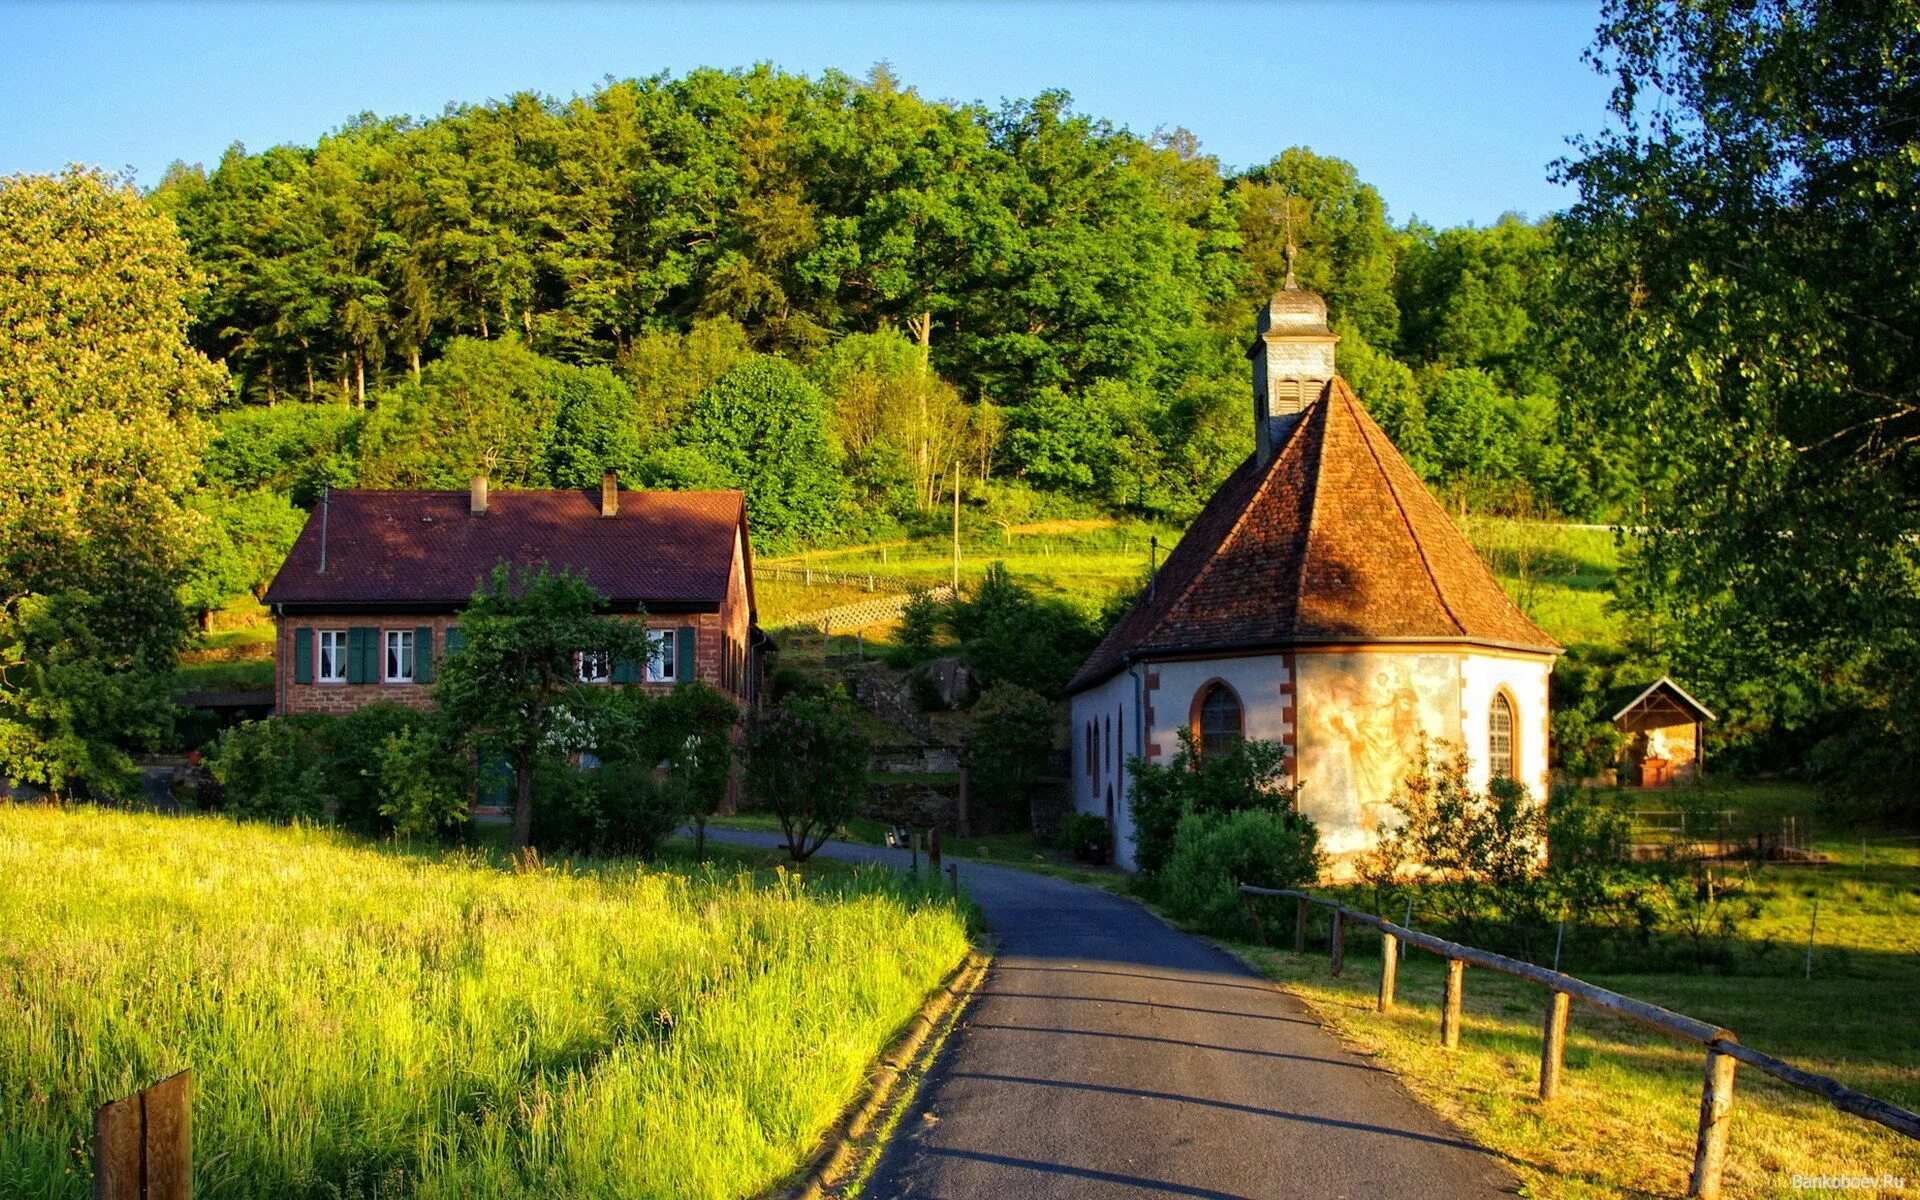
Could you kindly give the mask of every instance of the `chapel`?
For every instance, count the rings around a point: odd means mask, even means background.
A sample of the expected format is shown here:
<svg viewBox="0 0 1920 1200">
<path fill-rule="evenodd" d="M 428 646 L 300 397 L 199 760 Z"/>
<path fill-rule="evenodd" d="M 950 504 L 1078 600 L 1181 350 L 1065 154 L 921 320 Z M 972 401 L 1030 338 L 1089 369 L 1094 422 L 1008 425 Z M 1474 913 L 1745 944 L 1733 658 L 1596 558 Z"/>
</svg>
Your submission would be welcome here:
<svg viewBox="0 0 1920 1200">
<path fill-rule="evenodd" d="M 1118 864 L 1133 868 L 1130 761 L 1166 762 L 1188 729 L 1200 754 L 1218 753 L 1240 737 L 1277 741 L 1287 747 L 1289 772 L 1339 877 L 1373 842 L 1379 825 L 1395 816 L 1389 802 L 1427 743 L 1436 755 L 1464 751 L 1476 790 L 1496 776 L 1512 777 L 1543 798 L 1548 785 L 1548 676 L 1561 647 L 1513 604 L 1480 557 L 1335 369 L 1336 343 L 1322 297 L 1297 287 L 1290 268 L 1285 285 L 1259 313 L 1251 357 L 1255 451 L 1220 486 L 1159 571 L 1070 682 L 1074 808 L 1108 818 Z"/>
</svg>

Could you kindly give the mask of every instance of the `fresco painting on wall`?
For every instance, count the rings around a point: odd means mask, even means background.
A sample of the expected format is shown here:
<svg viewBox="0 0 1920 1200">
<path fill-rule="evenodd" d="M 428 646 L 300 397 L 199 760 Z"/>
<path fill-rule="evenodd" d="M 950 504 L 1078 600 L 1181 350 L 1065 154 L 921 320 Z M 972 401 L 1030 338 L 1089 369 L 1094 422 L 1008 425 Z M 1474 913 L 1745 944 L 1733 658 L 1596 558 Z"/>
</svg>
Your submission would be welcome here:
<svg viewBox="0 0 1920 1200">
<path fill-rule="evenodd" d="M 1453 655 L 1357 652 L 1298 656 L 1299 731 L 1301 808 L 1318 823 L 1323 848 L 1335 855 L 1365 850 L 1379 824 L 1396 816 L 1390 802 L 1396 789 L 1419 759 L 1421 740 L 1460 744 L 1460 665 Z"/>
</svg>

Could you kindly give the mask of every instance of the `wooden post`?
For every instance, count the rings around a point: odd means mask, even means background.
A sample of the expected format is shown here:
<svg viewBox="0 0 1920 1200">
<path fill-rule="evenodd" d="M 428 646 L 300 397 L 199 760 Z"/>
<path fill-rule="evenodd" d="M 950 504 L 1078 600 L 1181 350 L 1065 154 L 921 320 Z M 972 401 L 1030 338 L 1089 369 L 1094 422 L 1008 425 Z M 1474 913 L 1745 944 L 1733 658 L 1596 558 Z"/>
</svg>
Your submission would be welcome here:
<svg viewBox="0 0 1920 1200">
<path fill-rule="evenodd" d="M 1298 898 L 1297 903 L 1295 929 L 1295 941 L 1294 952 L 1296 956 L 1305 954 L 1307 939 L 1308 913 L 1309 903 L 1305 898 Z"/>
<path fill-rule="evenodd" d="M 921 834 L 913 831 L 910 835 L 910 868 L 913 874 L 917 875 L 919 865 L 920 845 Z"/>
<path fill-rule="evenodd" d="M 1459 1038 L 1465 961 L 1450 958 L 1447 962 L 1440 1027 L 1441 1042 L 1444 1049 L 1457 1049 Z"/>
<path fill-rule="evenodd" d="M 942 859 L 941 832 L 937 824 L 930 829 L 928 836 L 928 851 L 927 855 L 930 868 L 937 874 L 940 870 Z"/>
<path fill-rule="evenodd" d="M 1266 946 L 1263 926 L 1256 906 L 1255 897 L 1249 894 L 1243 894 L 1249 916 L 1255 935 L 1256 943 L 1262 947 Z"/>
<path fill-rule="evenodd" d="M 1344 909 L 1336 906 L 1333 912 L 1332 923 L 1330 932 L 1331 974 L 1336 977 L 1340 976 L 1344 965 L 1345 949 L 1345 934 Z"/>
<path fill-rule="evenodd" d="M 1560 1085 L 1570 998 L 1567 994 L 1556 990 L 1551 992 L 1544 1020 L 1539 1086 L 1539 1098 L 1543 1101 L 1550 1101 L 1556 1098 Z"/>
<path fill-rule="evenodd" d="M 1394 934 L 1382 932 L 1381 971 L 1377 1011 L 1384 1013 L 1390 1012 L 1394 1002 L 1398 956 L 1398 939 Z"/>
<path fill-rule="evenodd" d="M 190 1073 L 183 1071 L 132 1096 L 100 1106 L 95 1112 L 93 1162 L 95 1200 L 192 1200 Z"/>
<path fill-rule="evenodd" d="M 1710 1045 L 1706 1059 L 1695 1158 L 1687 1197 L 1714 1200 L 1719 1196 L 1728 1142 L 1736 1060 Z"/>
</svg>

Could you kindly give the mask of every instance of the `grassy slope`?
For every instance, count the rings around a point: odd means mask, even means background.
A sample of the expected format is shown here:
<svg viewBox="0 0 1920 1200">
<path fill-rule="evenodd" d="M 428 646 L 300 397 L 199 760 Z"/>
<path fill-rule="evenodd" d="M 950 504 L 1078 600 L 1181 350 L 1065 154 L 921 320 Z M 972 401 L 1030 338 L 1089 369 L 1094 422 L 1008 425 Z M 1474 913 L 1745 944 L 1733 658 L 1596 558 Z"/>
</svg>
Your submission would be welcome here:
<svg viewBox="0 0 1920 1200">
<path fill-rule="evenodd" d="M 200 1196 L 733 1196 L 755 1194 L 794 1168 L 861 1084 L 868 1062 L 966 948 L 965 922 L 950 901 L 910 893 L 891 876 L 604 868 L 509 873 L 476 855 L 407 856 L 320 832 L 105 813 L 0 807 L 0 1052 L 0 1195 L 82 1197 L 90 1107 L 184 1066 L 193 1066 Z"/>
</svg>

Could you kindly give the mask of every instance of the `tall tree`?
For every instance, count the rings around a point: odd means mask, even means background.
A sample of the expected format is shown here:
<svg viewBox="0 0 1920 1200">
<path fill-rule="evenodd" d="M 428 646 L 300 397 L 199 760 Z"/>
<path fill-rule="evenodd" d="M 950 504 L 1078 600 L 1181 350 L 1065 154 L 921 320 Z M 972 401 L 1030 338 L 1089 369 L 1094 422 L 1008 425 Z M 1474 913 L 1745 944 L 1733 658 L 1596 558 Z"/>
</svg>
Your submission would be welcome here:
<svg viewBox="0 0 1920 1200">
<path fill-rule="evenodd" d="M 582 577 L 537 566 L 515 570 L 502 563 L 474 594 L 459 620 L 462 645 L 440 666 L 433 693 L 442 717 L 478 754 L 503 756 L 511 765 L 516 783 L 512 841 L 515 851 L 528 845 L 535 801 L 535 769 L 542 755 L 566 749 L 591 750 L 593 746 L 570 744 L 591 724 L 595 686 L 580 681 L 579 655 L 605 655 L 610 662 L 644 665 L 651 650 L 643 621 L 613 619 L 603 614 L 606 602 Z"/>
<path fill-rule="evenodd" d="M 1772 0 L 1738 5 L 1610 0 L 1592 59 L 1615 79 L 1609 130 L 1580 144 L 1562 172 L 1581 192 L 1563 227 L 1582 327 L 1582 419 L 1634 449 L 1646 506 L 1636 589 L 1668 624 L 1674 648 L 1722 676 L 1833 681 L 1836 672 L 1866 684 L 1858 726 L 1877 757 L 1897 748 L 1906 769 L 1871 768 L 1883 779 L 1908 777 L 1920 751 L 1920 475 L 1920 281 L 1909 265 L 1920 236 L 1920 165 L 1912 138 L 1920 64 L 1920 5 Z"/>
<path fill-rule="evenodd" d="M 152 713 L 136 720 L 157 699 L 147 682 L 169 670 L 188 630 L 176 591 L 185 576 L 198 522 L 186 507 L 207 430 L 199 414 L 223 391 L 224 374 L 188 344 L 188 305 L 200 283 L 173 224 L 122 181 L 74 168 L 60 177 L 14 176 L 0 181 L 0 462 L 0 594 L 8 597 L 0 634 L 0 772 L 63 789 L 80 779 L 109 792 L 129 785 L 123 739 L 164 722 Z M 48 660 L 49 637 L 66 647 L 61 664 Z M 127 703 L 103 703 L 106 690 L 116 690 Z"/>
</svg>

